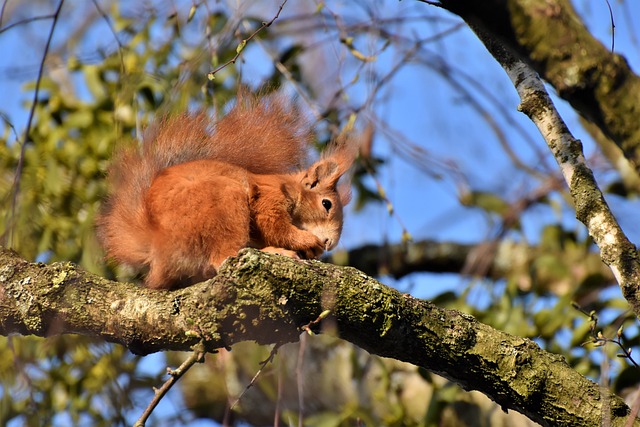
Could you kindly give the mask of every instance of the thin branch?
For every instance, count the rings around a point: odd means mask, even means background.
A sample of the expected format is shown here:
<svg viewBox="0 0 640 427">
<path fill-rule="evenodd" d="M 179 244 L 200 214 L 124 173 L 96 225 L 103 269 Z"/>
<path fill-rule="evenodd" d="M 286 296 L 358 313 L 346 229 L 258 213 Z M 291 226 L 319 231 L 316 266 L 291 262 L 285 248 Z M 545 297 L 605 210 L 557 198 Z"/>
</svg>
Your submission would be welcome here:
<svg viewBox="0 0 640 427">
<path fill-rule="evenodd" d="M 28 24 L 35 21 L 52 19 L 56 20 L 57 18 L 55 13 L 51 15 L 45 15 L 28 18 L 23 19 L 10 24 L 3 28 L 0 28 L 0 34 L 20 25 Z M 4 4 L 3 6 L 3 13 L 4 11 Z"/>
<path fill-rule="evenodd" d="M 298 353 L 296 367 L 296 379 L 298 399 L 298 427 L 303 427 L 304 414 L 305 410 L 304 387 L 303 365 L 304 361 L 304 355 L 306 351 L 307 343 L 307 338 L 306 334 L 302 334 L 300 338 L 300 344 L 298 349 Z"/>
<path fill-rule="evenodd" d="M 588 312 L 581 307 L 576 303 L 572 303 L 572 306 L 583 314 L 589 317 L 591 339 L 581 345 L 592 344 L 596 347 L 602 347 L 608 343 L 614 344 L 623 352 L 617 354 L 618 357 L 625 359 L 637 369 L 640 369 L 640 365 L 632 358 L 632 349 L 625 346 L 623 342 L 623 329 L 624 325 L 621 324 L 617 330 L 614 338 L 610 338 L 605 336 L 602 331 L 598 329 L 598 317 L 595 311 Z M 602 372 L 601 377 L 607 377 L 609 376 L 603 373 Z M 608 387 L 608 384 L 602 384 Z"/>
<path fill-rule="evenodd" d="M 635 421 L 640 410 L 640 388 L 638 388 L 635 393 L 635 397 L 633 401 L 633 403 L 631 407 L 631 411 L 625 423 L 624 427 L 632 427 Z"/>
<path fill-rule="evenodd" d="M 416 0 L 419 2 L 423 3 L 437 7 L 441 8 L 445 8 L 444 7 L 440 2 L 438 2 L 427 0 Z"/>
<path fill-rule="evenodd" d="M 271 20 L 267 22 L 263 22 L 261 26 L 256 30 L 247 38 L 242 40 L 240 44 L 236 47 L 236 53 L 233 58 L 218 67 L 212 71 L 208 73 L 207 77 L 211 80 L 215 80 L 215 74 L 229 65 L 235 63 L 246 46 L 247 43 L 251 40 L 259 33 L 266 28 L 271 26 L 273 23 L 279 16 L 288 0 L 284 0 L 281 4 L 275 16 Z"/>
<path fill-rule="evenodd" d="M 0 9 L 0 25 L 1 27 L 2 23 L 4 16 L 7 4 L 9 0 L 5 0 L 3 3 L 1 8 Z"/>
<path fill-rule="evenodd" d="M 461 17 L 473 27 L 481 28 L 491 35 L 490 40 L 485 40 L 485 46 L 496 42 L 517 56 L 536 57 L 530 64 L 556 91 L 558 96 L 569 102 L 578 113 L 596 126 L 618 146 L 635 167 L 640 172 L 640 129 L 637 117 L 637 103 L 624 101 L 631 97 L 637 99 L 640 86 L 640 77 L 633 72 L 628 63 L 610 51 L 610 46 L 605 46 L 590 33 L 568 0 L 557 2 L 535 2 L 518 0 L 513 3 L 513 8 L 507 6 L 503 0 L 490 0 L 481 4 L 473 0 L 440 0 L 446 9 Z M 536 34 L 563 34 L 562 38 L 546 38 L 550 45 L 541 50 Z M 611 76 L 615 76 L 615 90 L 611 90 Z M 518 32 L 513 32 L 514 25 L 518 27 Z M 541 10 L 545 10 L 546 17 L 541 15 Z M 578 44 L 581 49 L 574 49 Z M 608 96 L 600 96 L 604 92 Z"/>
<path fill-rule="evenodd" d="M 139 419 L 135 422 L 134 427 L 143 427 L 153 411 L 161 400 L 177 381 L 196 363 L 202 363 L 204 360 L 204 353 L 205 355 L 204 345 L 201 344 L 197 346 L 188 358 L 175 370 L 167 368 L 167 372 L 169 376 L 168 380 L 164 383 L 160 389 L 156 389 L 154 397 Z"/>
<path fill-rule="evenodd" d="M 606 3 L 608 8 L 611 24 L 611 32 L 612 30 L 611 39 L 611 52 L 614 53 L 615 47 L 615 25 L 613 13 L 609 0 L 605 0 Z"/>
<path fill-rule="evenodd" d="M 39 67 L 32 104 L 30 109 L 27 123 L 21 147 L 20 155 L 16 169 L 12 186 L 13 190 L 11 203 L 10 216 L 12 222 L 15 217 L 15 213 L 20 186 L 20 180 L 24 163 L 25 152 L 34 115 L 38 100 L 39 92 L 44 70 L 46 59 L 50 48 L 53 35 L 64 1 L 60 1 L 53 16 L 53 20 Z M 7 233 L 7 243 L 11 243 L 12 232 Z"/>
<path fill-rule="evenodd" d="M 232 411 L 246 393 L 256 382 L 264 369 L 268 364 L 272 362 L 276 355 L 280 345 L 275 345 L 271 351 L 269 356 L 265 360 L 260 362 L 260 367 L 254 376 L 249 383 L 245 388 L 230 406 L 228 410 L 229 412 Z"/>
<path fill-rule="evenodd" d="M 423 40 L 416 40 L 412 46 L 404 52 L 402 56 L 383 77 L 377 80 L 374 86 L 369 92 L 367 99 L 363 102 L 361 106 L 355 109 L 356 113 L 365 109 L 370 109 L 375 98 L 384 86 L 389 83 L 393 77 L 398 74 L 399 71 L 407 65 L 410 64 L 416 53 L 423 45 Z"/>
<path fill-rule="evenodd" d="M 119 39 L 116 31 L 109 19 L 109 17 L 101 8 L 97 0 L 92 0 L 95 8 L 101 16 L 107 25 L 115 40 L 118 46 L 118 51 L 121 64 L 121 71 L 123 75 L 125 71 L 125 65 L 122 51 L 124 49 L 122 44 Z"/>
<path fill-rule="evenodd" d="M 503 98 L 498 96 L 483 82 L 479 81 L 475 76 L 449 62 L 436 51 L 426 51 L 422 58 L 418 61 L 436 72 L 454 88 L 465 96 L 467 100 L 472 101 L 471 106 L 486 120 L 490 120 L 495 123 L 495 119 L 489 116 L 495 115 L 495 111 L 500 111 L 503 120 L 513 127 L 532 150 L 537 152 L 538 156 L 537 161 L 543 165 L 544 172 L 532 170 L 516 157 L 516 155 L 508 145 L 502 131 L 497 130 L 494 123 L 488 123 L 496 135 L 497 139 L 513 162 L 519 168 L 539 177 L 545 177 L 551 172 L 542 151 L 527 130 L 517 121 L 513 117 Z M 491 105 L 493 114 L 489 114 L 479 101 L 481 94 Z M 467 82 L 476 96 L 462 83 Z"/>
<path fill-rule="evenodd" d="M 0 113 L 0 117 L 4 122 L 12 131 L 17 142 L 19 140 L 19 136 L 18 132 L 13 124 L 5 113 L 1 112 Z"/>
</svg>

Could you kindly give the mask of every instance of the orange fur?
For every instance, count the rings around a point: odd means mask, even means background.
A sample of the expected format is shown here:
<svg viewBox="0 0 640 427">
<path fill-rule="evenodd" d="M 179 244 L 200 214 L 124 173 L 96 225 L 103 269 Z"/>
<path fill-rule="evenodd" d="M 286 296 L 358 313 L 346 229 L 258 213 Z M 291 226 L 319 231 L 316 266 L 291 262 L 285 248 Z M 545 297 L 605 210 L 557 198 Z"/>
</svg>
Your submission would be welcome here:
<svg viewBox="0 0 640 427">
<path fill-rule="evenodd" d="M 108 256 L 121 263 L 150 270 L 144 282 L 149 287 L 167 289 L 190 284 L 213 276 L 224 260 L 244 247 L 257 247 L 267 251 L 306 258 L 317 258 L 325 251 L 335 247 L 341 234 L 343 218 L 342 209 L 349 200 L 348 188 L 337 183 L 351 165 L 355 156 L 354 145 L 342 141 L 309 168 L 304 169 L 311 132 L 299 113 L 280 96 L 255 97 L 244 94 L 239 98 L 234 108 L 216 124 L 203 114 L 183 115 L 162 120 L 146 134 L 140 150 L 126 149 L 115 156 L 109 175 L 112 191 L 98 219 L 98 234 Z"/>
</svg>

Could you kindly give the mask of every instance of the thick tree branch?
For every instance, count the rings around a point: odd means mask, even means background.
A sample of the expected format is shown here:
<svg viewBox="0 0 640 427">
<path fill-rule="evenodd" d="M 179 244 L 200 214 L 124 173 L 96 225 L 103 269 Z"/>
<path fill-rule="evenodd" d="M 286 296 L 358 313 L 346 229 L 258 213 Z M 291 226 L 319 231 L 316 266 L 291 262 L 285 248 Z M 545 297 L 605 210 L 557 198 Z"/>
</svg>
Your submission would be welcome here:
<svg viewBox="0 0 640 427">
<path fill-rule="evenodd" d="M 45 336 L 64 333 L 80 333 L 120 343 L 141 354 L 168 349 L 187 350 L 203 339 L 208 351 L 244 340 L 271 343 L 297 340 L 301 327 L 313 321 L 324 310 L 332 310 L 327 320 L 336 324 L 341 337 L 375 354 L 415 364 L 442 375 L 469 390 L 480 390 L 507 409 L 517 410 L 543 425 L 563 425 L 600 426 L 604 422 L 612 426 L 623 426 L 629 410 L 622 400 L 571 369 L 561 357 L 543 351 L 534 342 L 498 331 L 460 312 L 440 308 L 389 288 L 352 268 L 341 268 L 318 262 L 302 262 L 250 250 L 243 250 L 238 257 L 229 259 L 214 279 L 185 289 L 171 292 L 151 291 L 123 283 L 111 282 L 82 271 L 69 263 L 48 265 L 26 262 L 10 251 L 0 250 L 0 332 Z"/>
<path fill-rule="evenodd" d="M 640 171 L 640 122 L 638 118 L 640 111 L 637 101 L 640 97 L 640 77 L 634 74 L 624 58 L 614 53 L 592 36 L 576 13 L 569 0 L 547 0 L 543 2 L 524 0 L 492 0 L 480 2 L 472 0 L 441 0 L 438 5 L 460 16 L 473 27 L 481 29 L 531 66 L 556 89 L 557 93 L 584 117 L 596 124 L 604 134 L 617 144 L 635 167 L 636 171 Z"/>
</svg>

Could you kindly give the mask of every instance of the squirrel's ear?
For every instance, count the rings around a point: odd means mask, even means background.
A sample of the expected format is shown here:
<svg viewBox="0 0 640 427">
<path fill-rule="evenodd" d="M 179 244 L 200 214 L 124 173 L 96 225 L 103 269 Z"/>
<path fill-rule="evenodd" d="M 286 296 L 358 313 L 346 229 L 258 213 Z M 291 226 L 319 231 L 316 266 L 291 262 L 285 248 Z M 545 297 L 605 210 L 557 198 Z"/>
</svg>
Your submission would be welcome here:
<svg viewBox="0 0 640 427">
<path fill-rule="evenodd" d="M 325 160 L 322 160 L 315 163 L 307 170 L 303 178 L 302 183 L 306 189 L 314 189 L 319 183 L 326 187 L 335 186 L 341 175 L 337 163 L 329 158 Z"/>
</svg>

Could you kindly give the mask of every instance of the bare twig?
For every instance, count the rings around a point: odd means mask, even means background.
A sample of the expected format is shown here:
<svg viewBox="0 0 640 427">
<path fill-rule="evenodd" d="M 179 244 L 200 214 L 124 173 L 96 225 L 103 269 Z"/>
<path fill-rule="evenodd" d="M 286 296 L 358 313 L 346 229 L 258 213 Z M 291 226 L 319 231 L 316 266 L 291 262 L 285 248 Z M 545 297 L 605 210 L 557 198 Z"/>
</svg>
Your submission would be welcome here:
<svg viewBox="0 0 640 427">
<path fill-rule="evenodd" d="M 15 22 L 6 26 L 7 27 L 0 28 L 0 34 L 11 29 L 20 25 L 28 24 L 35 21 L 53 19 L 57 19 L 55 12 L 54 14 L 50 15 L 44 15 L 28 18 L 23 19 Z M 3 7 L 4 10 L 4 4 Z"/>
<path fill-rule="evenodd" d="M 12 186 L 13 190 L 11 203 L 10 216 L 12 223 L 15 216 L 15 212 L 20 186 L 20 180 L 24 163 L 25 152 L 34 115 L 38 100 L 40 85 L 42 80 L 46 58 L 50 48 L 53 35 L 64 1 L 60 1 L 53 15 L 53 20 L 39 67 L 32 104 L 29 113 L 27 124 L 25 130 L 20 153 Z M 10 247 L 12 233 L 9 228 L 6 239 Z"/>
<path fill-rule="evenodd" d="M 307 338 L 306 334 L 302 334 L 300 338 L 300 345 L 298 350 L 298 354 L 296 368 L 296 378 L 298 397 L 298 427 L 303 427 L 304 413 L 304 393 L 303 368 L 304 356 L 306 349 Z M 318 320 L 317 318 L 316 321 L 311 322 L 308 326 L 312 323 L 317 322 Z"/>
<path fill-rule="evenodd" d="M 262 25 L 256 30 L 247 38 L 242 40 L 236 49 L 236 53 L 233 58 L 218 67 L 212 71 L 208 73 L 207 77 L 211 80 L 215 79 L 215 74 L 224 68 L 231 64 L 235 63 L 246 46 L 247 43 L 251 40 L 259 33 L 266 28 L 271 26 L 273 23 L 279 16 L 288 0 L 284 0 L 281 4 L 275 16 L 269 21 L 262 22 Z"/>
<path fill-rule="evenodd" d="M 598 330 L 598 318 L 595 311 L 587 312 L 576 303 L 573 303 L 572 306 L 585 315 L 589 317 L 590 325 L 591 340 L 582 344 L 584 345 L 590 343 L 594 344 L 597 347 L 602 347 L 608 343 L 612 343 L 618 346 L 622 352 L 618 354 L 618 357 L 626 359 L 636 368 L 640 368 L 640 366 L 633 358 L 631 354 L 632 353 L 632 349 L 625 346 L 622 340 L 623 336 L 623 327 L 622 325 L 617 329 L 615 338 L 609 338 L 604 335 L 601 330 Z"/>
<path fill-rule="evenodd" d="M 305 89 L 299 83 L 293 75 L 277 57 L 275 53 L 271 51 L 258 39 L 256 41 L 258 45 L 262 47 L 264 51 L 272 60 L 275 67 L 292 86 L 298 95 L 309 108 L 315 119 L 319 121 L 323 119 L 323 116 L 315 102 L 311 98 Z M 338 132 L 337 128 L 332 127 L 332 131 Z"/>
<path fill-rule="evenodd" d="M 518 122 L 511 117 L 511 112 L 505 104 L 503 99 L 496 97 L 494 93 L 488 89 L 485 83 L 481 82 L 472 75 L 450 63 L 436 51 L 425 51 L 421 56 L 418 61 L 436 72 L 456 90 L 462 95 L 471 108 L 475 110 L 491 129 L 505 152 L 515 166 L 533 176 L 543 179 L 549 174 L 549 170 L 539 171 L 529 166 L 519 158 L 511 146 L 509 140 L 494 117 L 496 110 L 500 112 L 503 120 L 509 123 L 521 136 L 524 141 L 535 151 L 539 153 L 538 161 L 544 165 L 546 170 L 545 158 L 539 146 L 535 144 L 535 140 L 530 135 Z M 481 101 L 481 95 L 491 104 L 491 111 L 485 107 Z"/>
<path fill-rule="evenodd" d="M 230 411 L 234 409 L 240 401 L 241 399 L 246 393 L 255 383 L 261 374 L 264 369 L 268 364 L 272 362 L 275 357 L 280 346 L 276 344 L 273 349 L 272 349 L 268 358 L 260 362 L 260 367 L 254 376 L 249 383 L 232 404 L 230 405 L 229 410 Z"/>
<path fill-rule="evenodd" d="M 300 343 L 296 368 L 296 372 L 298 395 L 298 426 L 303 427 L 304 411 L 304 397 L 303 368 L 304 354 L 306 350 L 307 335 L 314 335 L 311 327 L 318 324 L 331 313 L 331 310 L 326 309 L 317 318 L 302 326 L 301 329 L 307 333 L 300 336 Z"/>
<path fill-rule="evenodd" d="M 0 118 L 10 128 L 13 133 L 16 140 L 16 142 L 19 138 L 19 135 L 15 127 L 6 114 L 2 112 L 0 112 Z"/>
<path fill-rule="evenodd" d="M 2 24 L 2 20 L 3 22 L 4 15 L 8 1 L 9 0 L 4 0 L 4 1 L 0 9 L 0 27 Z"/>
<path fill-rule="evenodd" d="M 283 374 L 284 370 L 281 366 L 278 370 L 277 385 L 277 395 L 275 404 L 276 404 L 274 412 L 274 427 L 279 427 L 279 422 L 281 415 L 281 410 L 280 405 L 282 400 L 284 384 Z"/>
<path fill-rule="evenodd" d="M 480 243 L 469 255 L 461 272 L 465 275 L 483 276 L 488 274 L 495 260 L 500 241 L 505 238 L 506 234 L 516 226 L 524 213 L 532 206 L 538 203 L 554 191 L 559 191 L 562 187 L 562 178 L 557 173 L 548 177 L 541 185 L 530 192 L 526 193 L 521 197 L 508 203 L 508 209 L 501 214 L 501 222 L 498 230 L 495 234 L 489 241 Z"/>
<path fill-rule="evenodd" d="M 613 13 L 609 0 L 605 0 L 605 1 L 607 5 L 610 17 L 612 34 L 611 35 L 611 50 L 612 54 L 614 52 L 615 44 L 615 25 Z"/>
<path fill-rule="evenodd" d="M 426 0 L 418 0 L 419 2 L 442 8 L 443 7 L 441 3 L 439 2 L 432 1 Z"/>
<path fill-rule="evenodd" d="M 99 4 L 97 0 L 92 0 L 95 8 L 101 16 L 107 25 L 113 36 L 118 46 L 118 51 L 121 64 L 121 71 L 124 75 L 125 69 L 125 65 L 122 50 L 123 52 L 123 46 L 119 39 L 115 29 L 109 19 L 109 17 L 102 9 Z"/>
<path fill-rule="evenodd" d="M 309 335 L 314 335 L 313 331 L 312 331 L 311 327 L 318 324 L 331 313 L 331 310 L 326 309 L 317 318 L 302 326 L 301 329 L 307 333 Z"/>
<path fill-rule="evenodd" d="M 154 389 L 155 393 L 154 397 L 139 419 L 135 422 L 134 427 L 143 427 L 151 414 L 160 401 L 177 381 L 196 363 L 202 363 L 204 360 L 204 353 L 205 355 L 204 345 L 199 345 L 187 359 L 175 370 L 167 368 L 167 372 L 170 376 L 168 380 L 164 383 L 160 389 Z"/>
</svg>

